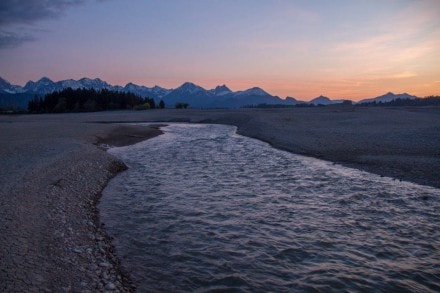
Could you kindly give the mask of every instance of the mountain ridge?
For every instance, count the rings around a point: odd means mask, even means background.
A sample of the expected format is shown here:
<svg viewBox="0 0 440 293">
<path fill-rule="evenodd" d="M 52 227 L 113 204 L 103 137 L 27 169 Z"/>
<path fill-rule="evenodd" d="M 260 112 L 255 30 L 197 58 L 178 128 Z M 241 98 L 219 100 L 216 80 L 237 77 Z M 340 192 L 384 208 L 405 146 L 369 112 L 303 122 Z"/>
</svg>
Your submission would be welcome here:
<svg viewBox="0 0 440 293">
<path fill-rule="evenodd" d="M 383 102 L 390 102 L 397 99 L 415 99 L 418 97 L 407 93 L 397 94 L 390 92 L 386 93 L 386 94 L 373 98 L 364 99 L 359 101 L 358 104 L 368 103 L 373 102 L 378 102 L 376 103 Z"/>
<path fill-rule="evenodd" d="M 346 100 L 334 100 L 322 95 L 313 99 L 308 102 L 298 100 L 292 97 L 281 98 L 270 94 L 259 87 L 253 87 L 248 89 L 235 92 L 231 90 L 224 84 L 208 90 L 192 82 L 186 82 L 174 89 L 167 89 L 156 85 L 152 87 L 148 87 L 143 85 L 139 85 L 129 82 L 124 86 L 116 85 L 112 85 L 98 78 L 93 79 L 85 77 L 78 80 L 71 79 L 61 80 L 56 82 L 47 77 L 43 77 L 35 82 L 30 80 L 23 87 L 18 85 L 13 85 L 6 80 L 0 77 L 0 94 L 8 95 L 21 94 L 25 96 L 44 95 L 56 91 L 60 91 L 66 88 L 78 89 L 82 88 L 100 90 L 104 89 L 125 92 L 130 92 L 143 97 L 153 98 L 158 102 L 162 100 L 171 107 L 177 103 L 187 103 L 194 108 L 235 108 L 247 106 L 268 105 L 292 106 L 300 104 L 311 105 L 329 105 L 342 103 Z M 361 100 L 357 104 L 372 102 L 385 102 L 400 98 L 401 99 L 413 99 L 417 97 L 406 93 L 402 94 L 395 94 L 388 92 L 387 94 L 373 98 Z M 21 105 L 25 104 L 21 101 Z"/>
</svg>

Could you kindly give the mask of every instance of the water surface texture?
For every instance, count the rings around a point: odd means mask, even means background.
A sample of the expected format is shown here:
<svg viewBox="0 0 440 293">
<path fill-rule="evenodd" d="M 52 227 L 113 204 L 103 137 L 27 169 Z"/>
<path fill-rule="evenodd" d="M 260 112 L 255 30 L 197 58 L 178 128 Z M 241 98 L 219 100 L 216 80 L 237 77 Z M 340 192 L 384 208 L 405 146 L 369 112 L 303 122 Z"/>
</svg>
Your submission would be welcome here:
<svg viewBox="0 0 440 293">
<path fill-rule="evenodd" d="M 99 207 L 109 233 L 115 238 L 114 243 L 125 267 L 131 272 L 140 292 L 159 291 L 192 291 L 201 292 L 223 290 L 242 292 L 290 292 L 315 290 L 356 291 L 440 291 L 440 190 L 387 178 L 275 149 L 264 142 L 237 135 L 235 126 L 172 124 L 164 129 L 165 134 L 133 146 L 111 149 L 110 152 L 124 160 L 130 169 L 112 180 L 106 189 Z"/>
</svg>

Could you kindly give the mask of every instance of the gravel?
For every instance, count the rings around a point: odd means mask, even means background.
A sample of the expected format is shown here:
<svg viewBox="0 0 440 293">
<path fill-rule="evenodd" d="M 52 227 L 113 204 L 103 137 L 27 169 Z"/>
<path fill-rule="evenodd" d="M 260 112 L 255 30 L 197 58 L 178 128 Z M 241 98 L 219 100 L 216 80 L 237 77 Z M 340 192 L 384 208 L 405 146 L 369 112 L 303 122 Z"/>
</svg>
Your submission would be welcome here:
<svg viewBox="0 0 440 293">
<path fill-rule="evenodd" d="M 156 128 L 142 127 L 143 132 L 137 127 L 120 127 L 116 125 L 90 125 L 84 124 L 70 125 L 48 122 L 40 123 L 0 122 L 1 135 L 0 152 L 1 173 L 0 208 L 1 219 L 0 234 L 0 292 L 27 292 L 38 291 L 57 292 L 62 291 L 85 292 L 107 291 L 132 292 L 135 288 L 126 272 L 121 268 L 110 239 L 105 232 L 105 228 L 100 222 L 96 205 L 107 182 L 117 173 L 126 169 L 124 164 L 92 143 L 107 139 L 111 133 L 121 136 L 121 130 L 130 139 L 125 143 L 132 143 L 162 133 Z M 102 137 L 95 137 L 92 133 L 103 133 Z M 15 116 L 6 118 L 21 119 Z"/>
</svg>

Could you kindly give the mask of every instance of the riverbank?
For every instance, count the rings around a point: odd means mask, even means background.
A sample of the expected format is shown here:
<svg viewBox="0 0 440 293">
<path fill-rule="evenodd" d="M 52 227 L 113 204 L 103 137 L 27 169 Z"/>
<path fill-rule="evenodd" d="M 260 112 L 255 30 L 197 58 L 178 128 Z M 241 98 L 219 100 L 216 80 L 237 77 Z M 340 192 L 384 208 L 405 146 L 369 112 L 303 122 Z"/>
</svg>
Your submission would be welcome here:
<svg viewBox="0 0 440 293">
<path fill-rule="evenodd" d="M 0 212 L 2 216 L 0 230 L 0 292 L 7 292 L 87 292 L 106 291 L 133 292 L 134 287 L 127 273 L 122 270 L 110 239 L 105 232 L 105 227 L 101 225 L 96 205 L 106 184 L 114 175 L 126 169 L 124 164 L 94 145 L 104 143 L 121 146 L 134 143 L 163 133 L 155 127 L 126 126 L 110 125 L 91 125 L 79 123 L 58 123 L 39 121 L 31 123 L 15 121 L 0 122 L 1 136 L 1 171 Z"/>
<path fill-rule="evenodd" d="M 185 110 L 125 111 L 70 114 L 0 116 L 0 187 L 0 212 L 3 216 L 0 234 L 1 259 L 0 288 L 1 292 L 18 291 L 93 291 L 104 288 L 125 291 L 132 291 L 130 280 L 119 270 L 118 261 L 97 216 L 96 203 L 107 181 L 124 168 L 123 164 L 97 146 L 97 144 L 121 145 L 135 143 L 161 133 L 157 128 L 111 124 L 123 122 L 165 122 L 218 123 L 238 126 L 238 133 L 268 142 L 276 147 L 296 153 L 320 158 L 382 175 L 440 188 L 440 108 L 320 108 L 291 109 Z"/>
</svg>

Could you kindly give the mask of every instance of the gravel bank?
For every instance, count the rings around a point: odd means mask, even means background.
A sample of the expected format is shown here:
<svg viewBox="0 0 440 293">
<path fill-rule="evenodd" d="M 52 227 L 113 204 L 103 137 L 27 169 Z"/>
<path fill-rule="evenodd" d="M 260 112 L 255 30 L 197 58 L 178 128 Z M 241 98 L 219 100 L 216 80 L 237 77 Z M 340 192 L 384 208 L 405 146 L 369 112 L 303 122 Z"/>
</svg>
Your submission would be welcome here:
<svg viewBox="0 0 440 293">
<path fill-rule="evenodd" d="M 0 292 L 57 291 L 132 291 L 133 287 L 129 279 L 120 268 L 111 243 L 105 236 L 105 230 L 97 217 L 96 203 L 107 181 L 126 166 L 95 144 L 127 145 L 160 134 L 157 128 L 111 124 L 117 122 L 185 122 L 216 123 L 236 125 L 240 134 L 264 140 L 275 146 L 292 152 L 324 159 L 383 175 L 440 188 L 440 108 L 336 108 L 321 108 L 293 109 L 188 110 L 124 111 L 99 113 L 5 116 L 0 116 L 0 212 L 2 216 L 0 230 Z"/>
<path fill-rule="evenodd" d="M 0 237 L 0 292 L 85 292 L 108 291 L 130 292 L 135 289 L 127 274 L 122 271 L 110 240 L 106 235 L 104 227 L 100 223 L 96 204 L 107 181 L 119 172 L 126 169 L 124 164 L 91 143 L 95 142 L 110 143 L 116 140 L 118 145 L 133 143 L 162 133 L 156 128 L 135 127 L 111 125 L 89 125 L 85 124 L 71 125 L 36 122 L 32 124 L 9 121 L 0 124 L 1 134 L 1 163 L 3 167 L 1 172 L 0 211 L 1 216 Z M 99 137 L 92 134 L 100 133 Z"/>
</svg>

